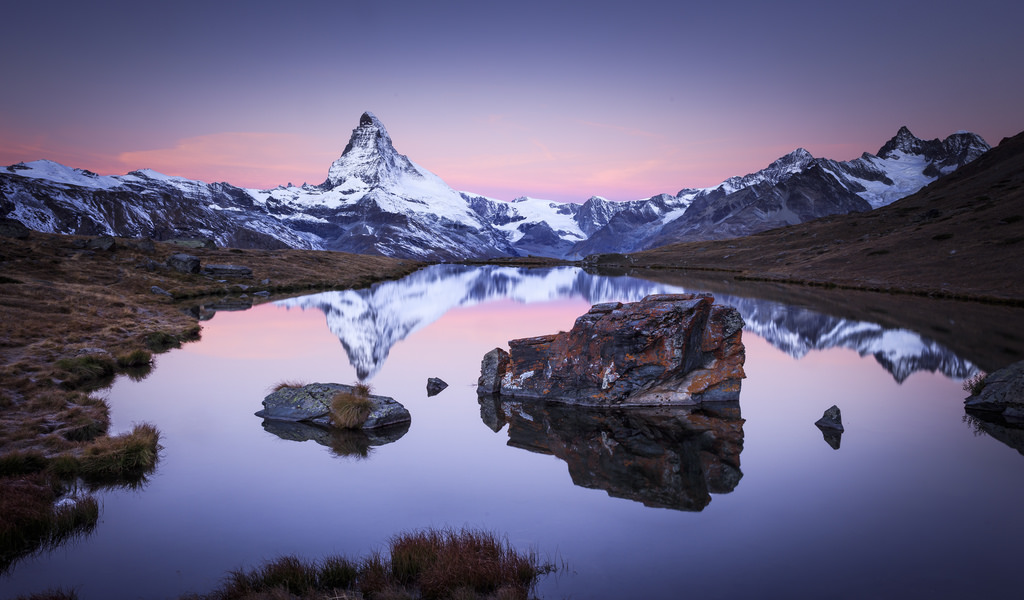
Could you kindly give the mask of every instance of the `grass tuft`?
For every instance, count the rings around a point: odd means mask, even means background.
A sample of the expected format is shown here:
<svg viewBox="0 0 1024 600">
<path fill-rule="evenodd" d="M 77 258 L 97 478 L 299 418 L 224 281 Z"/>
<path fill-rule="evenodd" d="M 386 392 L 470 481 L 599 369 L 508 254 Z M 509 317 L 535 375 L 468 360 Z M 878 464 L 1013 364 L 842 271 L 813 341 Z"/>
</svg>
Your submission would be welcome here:
<svg viewBox="0 0 1024 600">
<path fill-rule="evenodd" d="M 982 391 L 985 386 L 985 380 L 987 376 L 986 372 L 978 371 L 973 375 L 964 380 L 963 385 L 963 390 L 971 394 L 972 396 L 977 395 Z"/>
<path fill-rule="evenodd" d="M 40 452 L 32 450 L 16 451 L 6 453 L 0 456 L 0 477 L 4 477 L 24 475 L 41 472 L 46 468 L 48 462 L 45 456 Z"/>
<path fill-rule="evenodd" d="M 390 558 L 377 550 L 359 562 L 340 557 L 329 557 L 321 561 L 305 561 L 294 556 L 284 556 L 255 569 L 232 571 L 221 589 L 207 595 L 190 597 L 223 600 L 263 598 L 365 598 L 373 600 L 454 599 L 477 600 L 526 600 L 540 576 L 556 571 L 554 565 L 539 562 L 534 552 L 518 553 L 504 540 L 490 533 L 472 530 L 428 530 L 398 535 L 389 542 Z"/>
<path fill-rule="evenodd" d="M 138 349 L 127 354 L 118 356 L 116 360 L 118 366 L 122 368 L 136 368 L 145 366 L 149 366 L 152 362 L 152 355 L 149 351 Z"/>
<path fill-rule="evenodd" d="M 369 397 L 370 389 L 368 385 L 360 383 L 355 386 L 351 392 L 342 391 L 335 394 L 332 399 L 330 413 L 332 423 L 337 427 L 349 429 L 360 428 L 368 417 L 372 409 L 373 403 Z"/>
<path fill-rule="evenodd" d="M 3 490 L 0 500 L 0 573 L 4 572 L 19 559 L 39 551 L 56 547 L 71 538 L 90 533 L 98 521 L 99 503 L 91 496 L 80 497 L 66 504 L 54 505 L 63 490 L 42 473 L 24 476 L 0 479 L 0 486 Z"/>
<path fill-rule="evenodd" d="M 143 423 L 135 426 L 131 432 L 117 436 L 101 438 L 92 443 L 78 460 L 78 471 L 81 477 L 89 483 L 104 484 L 117 482 L 132 483 L 139 482 L 154 470 L 160 449 L 159 440 L 159 431 L 151 424 Z"/>
<path fill-rule="evenodd" d="M 304 382 L 292 380 L 283 380 L 273 385 L 270 389 L 271 392 L 275 392 L 279 391 L 283 389 L 296 389 L 304 387 L 306 385 Z"/>
<path fill-rule="evenodd" d="M 92 354 L 78 357 L 62 359 L 55 364 L 65 379 L 65 384 L 74 388 L 81 387 L 88 383 L 98 381 L 111 376 L 115 373 L 116 367 L 115 361 L 110 356 Z"/>
</svg>

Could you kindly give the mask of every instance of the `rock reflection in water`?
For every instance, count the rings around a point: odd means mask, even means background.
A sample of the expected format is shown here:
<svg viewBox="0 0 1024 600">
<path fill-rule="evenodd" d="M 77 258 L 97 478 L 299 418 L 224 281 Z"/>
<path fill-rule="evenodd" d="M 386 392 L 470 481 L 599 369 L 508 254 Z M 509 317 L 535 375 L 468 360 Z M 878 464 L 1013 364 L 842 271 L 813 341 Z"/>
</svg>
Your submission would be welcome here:
<svg viewBox="0 0 1024 600">
<path fill-rule="evenodd" d="M 485 396 L 479 398 L 483 423 L 496 432 L 508 423 L 509 445 L 538 453 L 554 455 L 567 463 L 574 485 L 604 490 L 611 496 L 640 502 L 647 506 L 699 512 L 711 502 L 710 494 L 731 493 L 742 476 L 739 459 L 743 444 L 743 423 L 738 402 L 705 403 L 702 407 L 636 407 L 625 409 L 602 409 L 533 401 L 526 403 Z"/>
<path fill-rule="evenodd" d="M 976 411 L 968 411 L 963 420 L 973 429 L 976 434 L 986 434 L 1024 455 L 1024 423 L 1008 421 L 999 416 Z"/>
<path fill-rule="evenodd" d="M 381 446 L 395 442 L 405 435 L 411 426 L 409 422 L 401 423 L 391 426 L 372 429 L 349 429 L 327 428 L 301 422 L 291 422 L 272 420 L 264 420 L 262 424 L 264 429 L 282 439 L 301 442 L 312 441 L 329 448 L 334 455 L 345 457 L 367 458 L 374 447 Z"/>
</svg>

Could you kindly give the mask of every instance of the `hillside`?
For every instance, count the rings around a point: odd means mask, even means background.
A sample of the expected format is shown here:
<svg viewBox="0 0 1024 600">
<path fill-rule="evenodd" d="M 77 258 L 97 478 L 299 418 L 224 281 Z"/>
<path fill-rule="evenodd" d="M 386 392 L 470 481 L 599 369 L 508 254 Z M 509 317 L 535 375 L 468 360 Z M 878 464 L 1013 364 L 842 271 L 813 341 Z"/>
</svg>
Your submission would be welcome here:
<svg viewBox="0 0 1024 600">
<path fill-rule="evenodd" d="M 893 291 L 1024 303 L 1024 132 L 1006 140 L 973 162 L 945 176 L 912 195 L 875 210 L 825 218 L 744 237 L 710 242 L 679 243 L 629 255 L 628 262 L 605 256 L 598 262 L 643 268 L 704 269 L 732 271 L 740 278 L 818 283 L 863 289 Z"/>
</svg>

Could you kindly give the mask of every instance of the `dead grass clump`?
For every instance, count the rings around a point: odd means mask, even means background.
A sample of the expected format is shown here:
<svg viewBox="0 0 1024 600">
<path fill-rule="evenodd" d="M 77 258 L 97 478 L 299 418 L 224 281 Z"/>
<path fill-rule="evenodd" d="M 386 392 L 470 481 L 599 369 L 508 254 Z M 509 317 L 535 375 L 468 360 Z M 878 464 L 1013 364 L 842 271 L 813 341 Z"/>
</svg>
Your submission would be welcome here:
<svg viewBox="0 0 1024 600">
<path fill-rule="evenodd" d="M 73 537 L 90 533 L 98 521 L 99 507 L 97 501 L 89 496 L 54 505 L 62 490 L 43 474 L 38 474 L 0 479 L 0 487 L 4 491 L 0 496 L 0 573 L 4 572 L 17 560 L 40 550 L 52 548 Z"/>
<path fill-rule="evenodd" d="M 149 366 L 152 362 L 152 354 L 147 350 L 137 349 L 129 353 L 117 357 L 116 361 L 118 366 L 125 369 Z"/>
<path fill-rule="evenodd" d="M 336 393 L 332 399 L 330 413 L 332 423 L 337 427 L 349 429 L 360 428 L 368 417 L 374 404 L 369 397 L 370 387 L 364 384 L 358 384 L 351 392 L 343 391 Z"/>
<path fill-rule="evenodd" d="M 23 475 L 41 472 L 46 468 L 48 462 L 45 456 L 40 452 L 32 450 L 27 450 L 23 451 L 15 451 L 6 453 L 0 456 L 0 478 Z"/>
<path fill-rule="evenodd" d="M 490 533 L 470 530 L 430 530 L 396 536 L 390 543 L 390 559 L 376 551 L 360 561 L 352 561 L 343 557 L 329 557 L 321 561 L 308 561 L 292 556 L 284 556 L 255 569 L 235 571 L 229 574 L 222 588 L 208 595 L 189 597 L 223 600 L 263 598 L 364 598 L 376 600 L 400 600 L 454 598 L 469 600 L 526 600 L 540 576 L 555 571 L 554 565 L 540 563 L 534 553 L 519 554 L 505 541 Z"/>
<path fill-rule="evenodd" d="M 117 436 L 97 439 L 87 448 L 79 459 L 78 472 L 86 482 L 101 484 L 115 482 L 133 483 L 141 480 L 155 469 L 159 451 L 159 432 L 154 425 L 143 423 L 135 426 L 131 432 Z"/>
<path fill-rule="evenodd" d="M 271 392 L 275 392 L 279 391 L 283 389 L 296 389 L 304 387 L 306 385 L 304 382 L 289 380 L 285 380 L 277 383 L 273 385 L 270 389 Z"/>
<path fill-rule="evenodd" d="M 446 531 L 430 530 L 400 535 L 390 540 L 392 575 L 405 585 L 417 587 L 424 599 L 450 598 L 458 591 L 463 595 L 469 591 L 479 596 L 495 594 L 500 590 L 525 600 L 538 577 L 553 570 L 553 566 L 541 565 L 534 553 L 520 554 L 505 541 L 490 533 L 476 530 Z"/>
<path fill-rule="evenodd" d="M 985 380 L 987 376 L 986 372 L 978 371 L 973 375 L 964 380 L 963 385 L 963 390 L 969 393 L 973 396 L 979 394 L 985 386 Z"/>
<path fill-rule="evenodd" d="M 56 366 L 60 374 L 64 379 L 64 385 L 73 388 L 83 387 L 85 384 L 102 380 L 113 375 L 116 370 L 116 363 L 112 358 L 102 355 L 89 354 L 77 357 L 58 360 Z"/>
</svg>

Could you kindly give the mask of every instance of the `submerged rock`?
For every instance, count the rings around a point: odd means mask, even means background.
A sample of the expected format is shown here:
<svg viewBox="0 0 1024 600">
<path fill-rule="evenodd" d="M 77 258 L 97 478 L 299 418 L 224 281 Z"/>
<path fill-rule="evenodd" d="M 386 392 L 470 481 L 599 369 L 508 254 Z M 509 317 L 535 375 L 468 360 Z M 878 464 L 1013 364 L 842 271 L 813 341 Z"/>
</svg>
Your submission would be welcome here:
<svg viewBox="0 0 1024 600">
<path fill-rule="evenodd" d="M 494 349 L 483 358 L 478 386 L 478 394 L 498 393 L 502 398 L 532 398 L 583 405 L 612 406 L 691 405 L 711 401 L 734 401 L 738 398 L 745 354 L 741 338 L 743 320 L 736 309 L 715 304 L 712 295 L 653 295 L 635 303 L 608 303 L 595 305 L 577 320 L 570 332 L 509 341 L 510 351 Z"/>
<path fill-rule="evenodd" d="M 428 397 L 431 397 L 436 395 L 448 387 L 447 383 L 439 378 L 433 377 L 428 379 L 426 388 Z"/>
<path fill-rule="evenodd" d="M 263 409 L 254 414 L 268 420 L 309 423 L 328 427 L 332 426 L 330 415 L 331 400 L 338 392 L 355 393 L 355 387 L 334 383 L 314 383 L 299 387 L 284 387 L 267 395 L 263 401 Z M 369 415 L 362 425 L 362 429 L 370 429 L 389 426 L 411 421 L 411 415 L 403 405 L 391 398 L 372 394 L 368 396 L 372 404 Z"/>
</svg>

